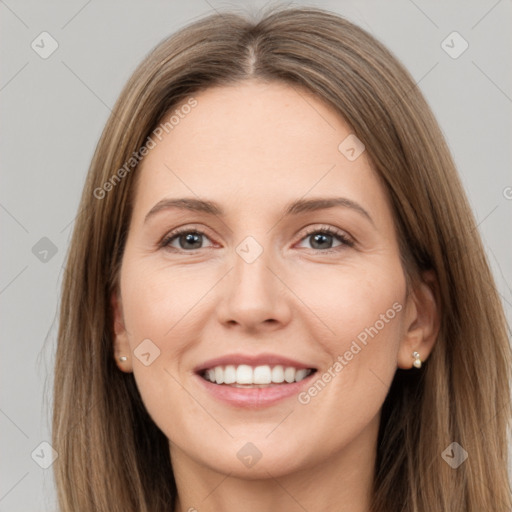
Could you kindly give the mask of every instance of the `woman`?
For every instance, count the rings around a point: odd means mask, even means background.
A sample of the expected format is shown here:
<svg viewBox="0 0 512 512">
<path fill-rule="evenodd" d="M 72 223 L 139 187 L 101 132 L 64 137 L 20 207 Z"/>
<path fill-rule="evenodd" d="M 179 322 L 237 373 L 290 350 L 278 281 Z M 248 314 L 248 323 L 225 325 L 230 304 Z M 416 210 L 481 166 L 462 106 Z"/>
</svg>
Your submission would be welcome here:
<svg viewBox="0 0 512 512">
<path fill-rule="evenodd" d="M 510 418 L 510 349 L 502 310 L 474 220 L 440 129 L 410 75 L 377 40 L 346 20 L 320 9 L 279 9 L 255 23 L 233 14 L 214 15 L 193 24 L 158 45 L 137 69 L 123 91 L 104 130 L 90 168 L 71 245 L 63 291 L 55 384 L 53 441 L 59 457 L 54 465 L 61 511 L 158 511 L 257 510 L 422 511 L 506 511 L 512 504 L 507 475 L 507 425 Z"/>
</svg>

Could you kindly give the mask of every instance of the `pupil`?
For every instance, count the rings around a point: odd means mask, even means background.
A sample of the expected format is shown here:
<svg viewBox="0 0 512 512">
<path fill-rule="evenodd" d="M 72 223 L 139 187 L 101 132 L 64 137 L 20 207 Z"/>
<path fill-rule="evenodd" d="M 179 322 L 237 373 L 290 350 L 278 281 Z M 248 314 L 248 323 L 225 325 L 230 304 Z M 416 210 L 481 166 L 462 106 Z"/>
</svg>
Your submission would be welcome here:
<svg viewBox="0 0 512 512">
<path fill-rule="evenodd" d="M 189 234 L 182 235 L 181 238 L 182 246 L 183 248 L 187 248 L 186 244 L 193 244 L 192 245 L 192 247 L 189 245 L 188 248 L 192 248 L 192 249 L 199 248 L 200 248 L 201 244 L 201 240 L 200 239 L 201 235 L 197 233 L 187 233 Z"/>
<path fill-rule="evenodd" d="M 318 243 L 321 245 L 323 241 L 325 243 L 329 239 L 333 237 L 330 235 L 321 234 L 317 234 L 313 237 L 314 243 L 312 244 L 315 249 L 314 245 Z"/>
</svg>

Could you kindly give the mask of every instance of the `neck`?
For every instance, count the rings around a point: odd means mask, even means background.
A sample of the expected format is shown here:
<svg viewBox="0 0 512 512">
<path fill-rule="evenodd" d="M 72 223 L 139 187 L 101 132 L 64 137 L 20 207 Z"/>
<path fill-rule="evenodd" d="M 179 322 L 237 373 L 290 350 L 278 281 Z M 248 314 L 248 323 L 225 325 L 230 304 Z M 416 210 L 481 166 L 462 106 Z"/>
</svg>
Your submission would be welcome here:
<svg viewBox="0 0 512 512">
<path fill-rule="evenodd" d="M 379 419 L 379 414 L 359 436 L 328 457 L 311 463 L 294 472 L 283 474 L 273 474 L 271 466 L 265 472 L 269 477 L 254 479 L 239 478 L 235 472 L 223 474 L 210 467 L 201 465 L 187 457 L 185 453 L 172 447 L 171 456 L 178 493 L 175 512 L 211 512 L 221 510 L 225 512 L 239 512 L 241 503 L 245 512 L 254 512 L 264 510 L 285 510 L 289 512 L 318 512 L 328 510 L 335 510 L 339 512 L 369 512 L 374 472 Z"/>
</svg>

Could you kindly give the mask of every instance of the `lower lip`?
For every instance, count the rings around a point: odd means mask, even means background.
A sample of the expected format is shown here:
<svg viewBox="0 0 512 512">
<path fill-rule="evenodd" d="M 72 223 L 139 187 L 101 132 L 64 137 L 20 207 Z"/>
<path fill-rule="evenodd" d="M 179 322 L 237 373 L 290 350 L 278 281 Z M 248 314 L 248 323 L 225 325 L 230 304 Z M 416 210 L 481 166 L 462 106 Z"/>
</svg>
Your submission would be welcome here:
<svg viewBox="0 0 512 512">
<path fill-rule="evenodd" d="M 266 407 L 274 404 L 282 400 L 298 394 L 303 388 L 309 385 L 311 379 L 316 372 L 313 372 L 301 381 L 292 383 L 269 385 L 269 387 L 257 388 L 246 388 L 234 387 L 227 385 L 218 385 L 206 380 L 200 376 L 196 375 L 206 390 L 216 398 L 233 406 L 250 408 L 255 409 Z"/>
</svg>

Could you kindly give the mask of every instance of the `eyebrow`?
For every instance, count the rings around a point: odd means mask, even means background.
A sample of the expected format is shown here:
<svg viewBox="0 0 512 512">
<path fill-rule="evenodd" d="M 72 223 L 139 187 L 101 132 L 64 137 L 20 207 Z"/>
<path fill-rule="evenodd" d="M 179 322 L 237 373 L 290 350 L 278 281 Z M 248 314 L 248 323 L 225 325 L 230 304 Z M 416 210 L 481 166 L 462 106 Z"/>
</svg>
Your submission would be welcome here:
<svg viewBox="0 0 512 512">
<path fill-rule="evenodd" d="M 284 216 L 297 215 L 303 213 L 332 208 L 337 207 L 342 207 L 351 209 L 362 215 L 374 225 L 374 221 L 368 212 L 359 204 L 351 199 L 340 197 L 329 197 L 325 198 L 300 199 L 287 204 L 284 210 Z M 165 198 L 158 202 L 148 213 L 145 218 L 145 223 L 151 217 L 163 210 L 173 209 L 174 208 L 189 211 L 206 213 L 212 215 L 223 217 L 225 213 L 221 206 L 214 202 L 195 198 Z"/>
</svg>

